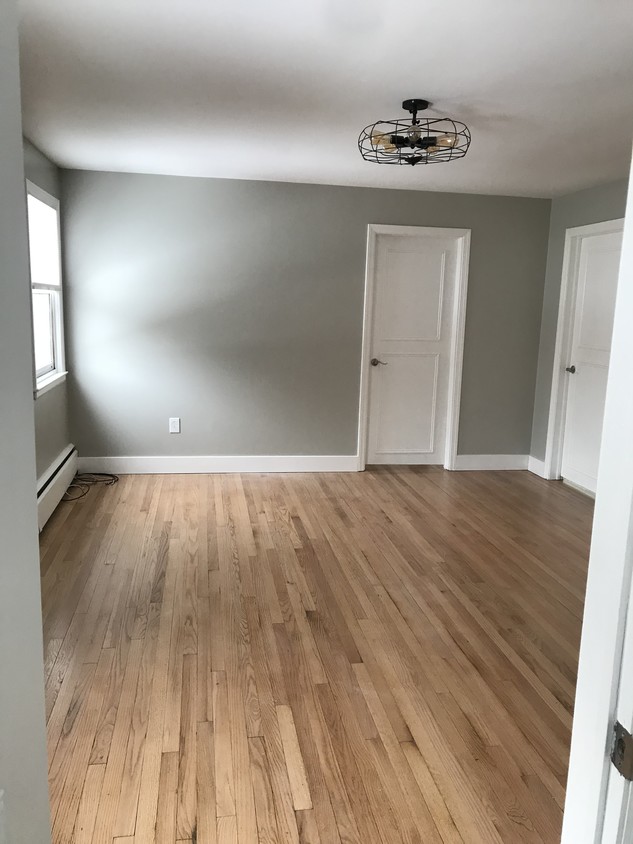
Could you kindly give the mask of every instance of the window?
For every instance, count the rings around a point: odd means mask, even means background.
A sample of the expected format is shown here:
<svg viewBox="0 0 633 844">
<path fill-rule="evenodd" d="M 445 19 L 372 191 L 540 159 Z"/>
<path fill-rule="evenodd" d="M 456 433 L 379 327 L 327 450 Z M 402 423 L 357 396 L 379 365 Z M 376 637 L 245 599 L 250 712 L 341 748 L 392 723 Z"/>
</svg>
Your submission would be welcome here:
<svg viewBox="0 0 633 844">
<path fill-rule="evenodd" d="M 34 358 L 36 394 L 63 380 L 65 374 L 64 361 L 61 271 L 59 225 L 59 201 L 27 181 L 27 201 L 33 328 Z"/>
</svg>

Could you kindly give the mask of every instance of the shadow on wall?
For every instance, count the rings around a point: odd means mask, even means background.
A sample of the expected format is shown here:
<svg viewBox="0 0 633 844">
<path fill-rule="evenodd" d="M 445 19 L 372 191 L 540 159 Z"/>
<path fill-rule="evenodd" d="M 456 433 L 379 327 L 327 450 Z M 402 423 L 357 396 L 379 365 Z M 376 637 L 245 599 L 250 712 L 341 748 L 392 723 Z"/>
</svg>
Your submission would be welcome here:
<svg viewBox="0 0 633 844">
<path fill-rule="evenodd" d="M 172 215 L 156 215 L 135 227 L 133 237 L 112 217 L 85 222 L 78 211 L 78 227 L 67 249 L 67 260 L 72 265 L 67 284 L 68 329 L 72 376 L 71 418 L 82 422 L 73 434 L 83 455 L 212 454 L 356 454 L 360 338 L 362 329 L 362 277 L 350 285 L 339 269 L 349 264 L 349 242 L 338 237 L 338 251 L 323 251 L 317 237 L 309 252 L 277 237 L 281 247 L 269 248 L 277 227 L 258 217 L 244 220 L 239 229 L 225 224 L 210 234 L 206 207 L 196 206 L 194 189 L 179 235 L 175 238 Z M 182 435 L 167 436 L 167 417 L 182 416 Z M 106 224 L 108 236 L 95 238 L 83 227 Z M 79 261 L 74 260 L 78 242 L 94 244 L 92 250 L 81 247 Z M 126 196 L 117 191 L 111 202 L 125 204 Z"/>
</svg>

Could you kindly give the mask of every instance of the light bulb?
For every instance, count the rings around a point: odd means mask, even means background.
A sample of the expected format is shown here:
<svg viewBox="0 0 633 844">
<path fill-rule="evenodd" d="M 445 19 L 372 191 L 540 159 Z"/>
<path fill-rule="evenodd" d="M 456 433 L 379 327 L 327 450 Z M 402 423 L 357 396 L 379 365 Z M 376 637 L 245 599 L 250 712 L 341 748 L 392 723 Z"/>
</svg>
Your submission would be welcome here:
<svg viewBox="0 0 633 844">
<path fill-rule="evenodd" d="M 458 141 L 458 136 L 454 134 L 444 134 L 436 137 L 436 143 L 433 145 L 426 148 L 426 153 L 434 153 L 448 149 L 451 149 L 455 147 Z"/>
<path fill-rule="evenodd" d="M 374 132 L 371 136 L 370 141 L 373 146 L 380 146 L 386 151 L 391 151 L 397 148 L 392 142 L 391 139 L 391 134 L 385 133 Z"/>
<path fill-rule="evenodd" d="M 381 146 L 386 143 L 390 143 L 390 136 L 384 133 L 374 131 L 372 134 L 370 139 L 373 146 Z"/>
</svg>

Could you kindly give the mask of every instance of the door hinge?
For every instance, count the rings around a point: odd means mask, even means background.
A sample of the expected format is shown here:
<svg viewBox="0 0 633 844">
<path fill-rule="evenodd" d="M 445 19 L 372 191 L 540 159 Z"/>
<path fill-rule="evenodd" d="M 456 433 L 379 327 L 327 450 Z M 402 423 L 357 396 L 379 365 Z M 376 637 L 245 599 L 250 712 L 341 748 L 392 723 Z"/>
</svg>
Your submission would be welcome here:
<svg viewBox="0 0 633 844">
<path fill-rule="evenodd" d="M 621 775 L 629 781 L 633 781 L 633 736 L 617 721 L 614 726 L 613 737 L 614 738 L 611 756 L 611 761 Z"/>
</svg>

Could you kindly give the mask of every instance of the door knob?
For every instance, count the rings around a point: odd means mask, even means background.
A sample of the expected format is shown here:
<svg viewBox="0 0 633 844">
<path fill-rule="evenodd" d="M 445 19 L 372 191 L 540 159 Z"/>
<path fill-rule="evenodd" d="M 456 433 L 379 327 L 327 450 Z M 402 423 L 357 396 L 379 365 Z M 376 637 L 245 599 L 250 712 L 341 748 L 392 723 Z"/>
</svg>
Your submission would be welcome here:
<svg viewBox="0 0 633 844">
<path fill-rule="evenodd" d="M 370 360 L 371 365 L 375 367 L 379 365 L 388 365 L 387 362 L 382 361 L 374 357 Z"/>
<path fill-rule="evenodd" d="M 565 371 L 571 374 L 573 374 L 576 372 L 576 368 L 575 365 L 571 365 L 571 366 L 566 367 Z"/>
</svg>

